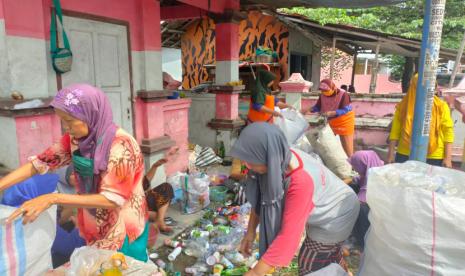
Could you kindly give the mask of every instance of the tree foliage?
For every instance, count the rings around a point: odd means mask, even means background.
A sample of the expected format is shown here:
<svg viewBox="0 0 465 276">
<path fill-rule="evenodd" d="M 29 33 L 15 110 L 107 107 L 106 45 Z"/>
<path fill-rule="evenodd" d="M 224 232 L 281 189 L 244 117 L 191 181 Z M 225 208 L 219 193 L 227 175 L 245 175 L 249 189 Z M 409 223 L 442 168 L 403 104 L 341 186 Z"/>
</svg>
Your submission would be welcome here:
<svg viewBox="0 0 465 276">
<path fill-rule="evenodd" d="M 424 4 L 425 0 L 410 0 L 405 3 L 391 6 L 370 8 L 366 9 L 346 9 L 324 8 L 311 9 L 303 8 L 282 9 L 288 13 L 294 13 L 303 15 L 322 24 L 332 23 L 349 25 L 401 36 L 409 38 L 421 39 L 424 13 Z M 445 19 L 443 28 L 442 43 L 442 47 L 454 49 L 458 49 L 462 37 L 465 30 L 465 0 L 447 0 L 446 4 Z"/>
<path fill-rule="evenodd" d="M 322 24 L 327 24 L 331 23 L 348 25 L 415 39 L 421 39 L 424 13 L 424 6 L 425 0 L 410 0 L 405 3 L 389 6 L 364 9 L 347 9 L 325 8 L 309 9 L 311 8 L 301 8 L 283 9 L 282 11 L 292 14 L 299 14 L 305 16 Z M 458 49 L 463 35 L 465 31 L 465 0 L 446 0 L 446 6 L 445 17 L 442 36 L 441 47 L 454 49 Z M 392 77 L 398 80 L 401 76 L 405 61 L 404 57 L 392 55 L 386 56 L 388 63 L 392 70 Z"/>
<path fill-rule="evenodd" d="M 334 68 L 333 77 L 334 80 L 340 80 L 342 77 L 342 72 L 349 68 L 353 65 L 353 61 L 351 56 L 340 50 L 336 49 L 335 56 Z M 323 47 L 321 53 L 321 66 L 323 70 L 322 73 L 324 78 L 330 78 L 330 65 L 332 53 L 332 47 Z"/>
</svg>

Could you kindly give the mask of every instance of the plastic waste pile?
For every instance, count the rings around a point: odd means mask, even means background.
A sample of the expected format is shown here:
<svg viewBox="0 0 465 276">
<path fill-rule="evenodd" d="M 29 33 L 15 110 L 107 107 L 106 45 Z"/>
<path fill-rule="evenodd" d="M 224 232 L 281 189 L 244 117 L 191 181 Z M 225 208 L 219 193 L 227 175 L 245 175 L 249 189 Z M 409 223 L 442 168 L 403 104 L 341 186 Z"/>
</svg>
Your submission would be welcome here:
<svg viewBox="0 0 465 276">
<path fill-rule="evenodd" d="M 161 276 L 166 275 L 163 269 L 154 264 L 142 262 L 114 251 L 100 249 L 84 246 L 74 251 L 70 260 L 70 265 L 65 274 L 69 276 L 81 275 L 98 276 L 111 276 L 134 275 Z"/>
<path fill-rule="evenodd" d="M 159 267 L 164 268 L 169 275 L 176 275 L 172 269 L 174 261 L 182 254 L 198 259 L 193 266 L 186 267 L 182 274 L 193 275 L 237 276 L 242 275 L 257 263 L 258 254 L 254 254 L 247 258 L 238 252 L 238 247 L 246 230 L 251 207 L 248 203 L 241 206 L 231 206 L 208 210 L 201 220 L 199 220 L 192 229 L 181 235 L 179 240 L 173 240 L 169 239 L 165 240 L 165 246 L 172 248 L 171 252 L 167 258 L 167 263 L 160 259 L 153 260 Z"/>
</svg>

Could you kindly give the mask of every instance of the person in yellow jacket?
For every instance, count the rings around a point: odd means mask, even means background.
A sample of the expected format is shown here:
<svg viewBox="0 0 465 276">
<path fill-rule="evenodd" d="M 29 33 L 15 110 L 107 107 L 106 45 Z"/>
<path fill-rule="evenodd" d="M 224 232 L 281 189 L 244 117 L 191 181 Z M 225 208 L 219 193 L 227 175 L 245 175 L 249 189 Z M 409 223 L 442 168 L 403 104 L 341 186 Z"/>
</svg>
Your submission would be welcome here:
<svg viewBox="0 0 465 276">
<path fill-rule="evenodd" d="M 452 167 L 451 153 L 452 149 L 452 144 L 454 140 L 454 125 L 451 117 L 451 113 L 448 104 L 435 95 L 434 97 L 431 116 L 431 120 L 429 140 L 427 159 L 427 163 L 436 166 Z M 411 81 L 407 94 L 397 106 L 393 120 L 389 139 L 390 139 L 388 158 L 388 164 L 393 162 L 402 163 L 409 159 L 412 133 L 415 100 L 418 78 L 418 74 L 416 74 Z M 397 145 L 397 152 L 394 151 Z"/>
</svg>

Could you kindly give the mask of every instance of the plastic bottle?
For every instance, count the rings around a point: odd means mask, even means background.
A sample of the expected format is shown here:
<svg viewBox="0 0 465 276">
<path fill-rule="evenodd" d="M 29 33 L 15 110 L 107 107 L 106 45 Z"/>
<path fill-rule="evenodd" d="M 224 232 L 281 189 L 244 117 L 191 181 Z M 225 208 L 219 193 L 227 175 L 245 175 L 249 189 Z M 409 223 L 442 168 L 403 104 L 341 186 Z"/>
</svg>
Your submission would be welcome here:
<svg viewBox="0 0 465 276">
<path fill-rule="evenodd" d="M 197 275 L 198 274 L 204 273 L 208 271 L 208 268 L 205 266 L 200 264 L 196 264 L 190 267 L 187 267 L 185 270 L 186 273 Z"/>
<path fill-rule="evenodd" d="M 164 242 L 165 245 L 169 247 L 176 248 L 181 244 L 177 241 L 169 239 L 166 239 Z"/>
<path fill-rule="evenodd" d="M 153 260 L 154 259 L 156 259 L 160 256 L 156 253 L 151 253 L 149 256 L 149 258 Z"/>
<path fill-rule="evenodd" d="M 223 141 L 220 141 L 218 144 L 218 156 L 223 159 L 225 158 L 225 146 Z"/>
<path fill-rule="evenodd" d="M 221 274 L 224 268 L 221 264 L 216 264 L 215 266 L 214 264 L 213 271 L 213 275 L 216 276 L 221 276 Z"/>
<path fill-rule="evenodd" d="M 182 249 L 181 247 L 176 247 L 168 256 L 168 260 L 172 262 L 176 259 L 179 254 L 181 253 Z"/>
<path fill-rule="evenodd" d="M 221 261 L 221 256 L 219 252 L 215 252 L 214 254 L 210 256 L 206 259 L 206 263 L 211 266 L 213 266 Z"/>
<path fill-rule="evenodd" d="M 210 234 L 208 231 L 192 230 L 191 233 L 191 237 L 196 238 L 202 238 L 209 237 L 209 233 Z"/>
<path fill-rule="evenodd" d="M 156 265 L 162 269 L 165 269 L 166 268 L 166 264 L 163 260 L 159 259 L 155 261 Z"/>
<path fill-rule="evenodd" d="M 205 227 L 205 230 L 209 232 L 212 232 L 214 230 L 214 226 L 210 223 L 211 224 L 207 224 Z"/>
<path fill-rule="evenodd" d="M 225 258 L 226 257 L 232 262 L 235 264 L 241 264 L 245 262 L 245 258 L 244 257 L 241 253 L 237 252 L 229 252 L 225 254 Z"/>
<path fill-rule="evenodd" d="M 228 269 L 233 269 L 234 267 L 233 263 L 230 260 L 223 256 L 221 259 L 221 264 L 222 264 Z"/>
<path fill-rule="evenodd" d="M 186 273 L 192 274 L 196 274 L 200 272 L 196 267 L 186 267 L 185 270 Z"/>
<path fill-rule="evenodd" d="M 173 273 L 174 269 L 174 266 L 172 262 L 168 262 L 170 263 L 166 264 L 166 268 L 165 270 L 169 275 L 169 273 Z"/>
<path fill-rule="evenodd" d="M 231 230 L 229 226 L 220 225 L 216 228 L 218 228 L 218 230 L 224 234 L 229 234 Z"/>
<path fill-rule="evenodd" d="M 247 267 L 243 266 L 238 268 L 232 269 L 230 269 L 222 272 L 222 276 L 241 276 L 246 273 L 249 269 Z"/>
</svg>

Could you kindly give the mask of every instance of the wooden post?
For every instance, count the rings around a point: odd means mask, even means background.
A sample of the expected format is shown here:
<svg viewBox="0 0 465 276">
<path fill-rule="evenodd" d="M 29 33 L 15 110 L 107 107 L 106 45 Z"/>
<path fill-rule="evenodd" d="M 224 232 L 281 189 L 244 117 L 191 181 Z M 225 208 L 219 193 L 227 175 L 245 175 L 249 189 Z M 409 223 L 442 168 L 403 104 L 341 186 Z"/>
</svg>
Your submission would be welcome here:
<svg viewBox="0 0 465 276">
<path fill-rule="evenodd" d="M 452 88 L 457 73 L 459 68 L 460 68 L 460 63 L 464 49 L 465 45 L 465 32 L 463 36 L 463 37 L 459 50 L 458 50 L 451 77 L 450 79 L 449 88 Z"/>
<path fill-rule="evenodd" d="M 330 79 L 333 80 L 334 76 L 334 66 L 336 50 L 336 41 L 337 41 L 336 37 L 333 37 L 332 44 L 332 53 L 330 63 Z"/>
<path fill-rule="evenodd" d="M 366 58 L 364 62 L 365 63 L 364 66 L 364 75 L 367 75 L 368 71 L 368 58 Z"/>
<path fill-rule="evenodd" d="M 375 57 L 375 61 L 373 67 L 372 66 L 371 79 L 369 93 L 372 94 L 374 94 L 376 90 L 377 77 L 378 75 L 379 59 L 378 61 L 379 55 L 380 44 L 378 41 L 378 43 L 376 46 Z"/>
<path fill-rule="evenodd" d="M 357 62 L 357 57 L 358 53 L 356 50 L 353 57 L 353 65 L 352 72 L 351 81 L 351 85 L 354 86 L 355 74 Z"/>
</svg>

